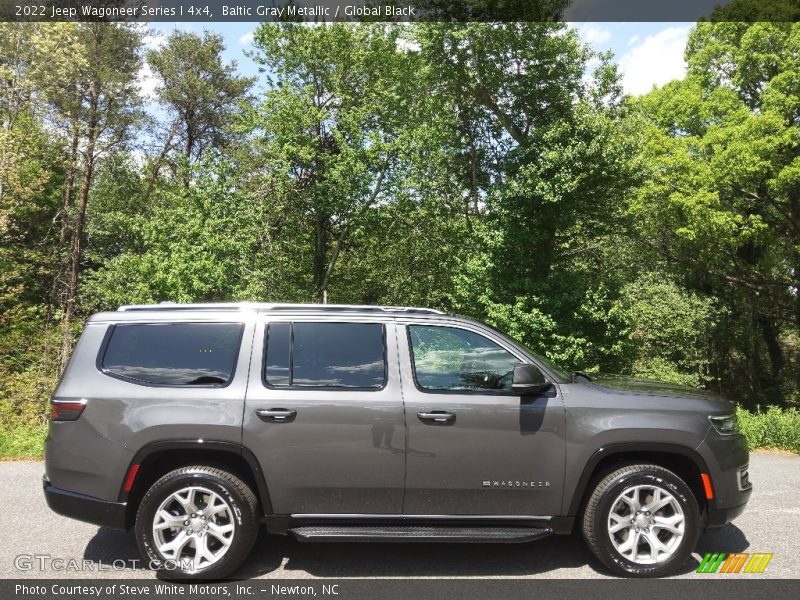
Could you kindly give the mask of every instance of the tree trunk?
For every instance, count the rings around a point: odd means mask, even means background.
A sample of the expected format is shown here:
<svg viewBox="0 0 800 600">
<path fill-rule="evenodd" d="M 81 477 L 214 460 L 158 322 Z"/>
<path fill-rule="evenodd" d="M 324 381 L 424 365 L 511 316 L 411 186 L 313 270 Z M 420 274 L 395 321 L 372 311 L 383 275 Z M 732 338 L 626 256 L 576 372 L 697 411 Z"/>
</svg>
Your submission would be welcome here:
<svg viewBox="0 0 800 600">
<path fill-rule="evenodd" d="M 762 383 L 762 391 L 770 402 L 776 404 L 781 404 L 783 401 L 783 394 L 781 388 L 781 378 L 784 365 L 784 358 L 779 337 L 780 332 L 778 327 L 774 320 L 764 316 L 760 316 L 757 320 L 760 331 L 767 350 L 770 366 L 769 373 L 761 373 L 758 376 Z"/>
<path fill-rule="evenodd" d="M 329 231 L 329 220 L 326 214 L 317 213 L 316 217 L 313 262 L 312 268 L 313 278 L 313 284 L 317 303 L 325 303 L 326 298 L 325 281 L 325 276 L 327 268 L 326 259 Z"/>
<path fill-rule="evenodd" d="M 185 162 L 184 183 L 184 187 L 188 188 L 191 180 L 191 170 L 189 166 L 191 163 L 191 158 L 195 143 L 194 129 L 187 120 L 186 127 L 186 135 Z"/>
<path fill-rule="evenodd" d="M 186 141 L 185 156 L 187 163 L 191 160 L 191 157 L 193 150 L 195 142 L 194 129 L 188 121 L 188 117 L 187 116 L 186 131 Z"/>
<path fill-rule="evenodd" d="M 71 214 L 74 202 L 74 194 L 75 180 L 78 169 L 78 148 L 80 137 L 80 129 L 76 119 L 72 125 L 72 137 L 69 160 L 67 167 L 67 176 L 64 188 L 62 209 L 60 215 L 61 221 L 59 229 L 59 240 L 55 254 L 55 259 L 57 266 L 57 272 L 52 283 L 51 296 L 54 305 L 65 306 L 66 286 L 64 279 L 65 272 L 68 268 L 67 261 L 61 253 L 66 246 L 69 233 Z"/>
<path fill-rule="evenodd" d="M 73 123 L 72 130 L 72 137 L 70 155 L 67 177 L 65 185 L 63 209 L 62 210 L 62 221 L 60 229 L 59 241 L 61 246 L 66 242 L 67 236 L 69 229 L 69 215 L 72 208 L 73 200 L 75 178 L 77 170 L 78 149 L 80 129 L 77 120 Z"/>
<path fill-rule="evenodd" d="M 25 24 L 19 23 L 16 34 L 16 45 L 13 54 L 16 61 L 16 68 L 12 69 L 12 76 L 5 81 L 6 95 L 3 103 L 5 111 L 2 127 L 2 138 L 0 148 L 0 204 L 4 200 L 7 190 L 7 172 L 9 168 L 9 151 L 8 144 L 10 143 L 11 135 L 17 116 L 21 113 L 22 109 L 20 98 L 20 61 L 23 45 L 23 36 L 22 31 Z"/>
<path fill-rule="evenodd" d="M 10 133 L 11 129 L 10 124 L 10 118 L 4 119 L 2 130 L 2 134 L 0 134 L 0 204 L 3 200 L 5 195 L 6 186 L 5 184 L 6 178 L 6 172 L 8 169 L 8 151 L 7 147 L 10 142 Z"/>
<path fill-rule="evenodd" d="M 72 229 L 70 248 L 69 266 L 64 306 L 62 347 L 61 356 L 61 372 L 66 367 L 72 348 L 72 336 L 71 327 L 76 309 L 76 304 L 79 282 L 79 275 L 82 250 L 82 240 L 89 194 L 92 179 L 95 156 L 95 148 L 98 132 L 99 82 L 93 82 L 90 98 L 90 107 L 87 134 L 87 144 L 84 153 L 84 165 L 78 202 L 78 206 Z"/>
<path fill-rule="evenodd" d="M 315 284 L 318 291 L 318 302 L 325 304 L 327 303 L 327 288 L 334 268 L 350 226 L 350 219 L 341 224 L 341 228 L 330 260 L 326 265 L 325 249 L 328 241 L 326 237 L 321 256 L 322 266 L 322 274 L 318 284 Z M 369 198 L 359 211 L 363 212 L 369 210 L 376 201 L 381 191 L 383 182 L 389 166 L 390 157 L 387 157 L 379 174 L 372 192 Z M 351 218 L 357 218 L 356 214 Z M 329 231 L 326 226 L 326 233 Z M 315 269 L 315 278 L 317 273 Z"/>
<path fill-rule="evenodd" d="M 172 147 L 172 141 L 178 130 L 179 125 L 179 121 L 177 118 L 173 123 L 166 138 L 165 142 L 159 155 L 154 162 L 148 181 L 147 188 L 143 200 L 143 204 L 146 208 L 158 177 L 161 166 L 164 160 Z"/>
</svg>

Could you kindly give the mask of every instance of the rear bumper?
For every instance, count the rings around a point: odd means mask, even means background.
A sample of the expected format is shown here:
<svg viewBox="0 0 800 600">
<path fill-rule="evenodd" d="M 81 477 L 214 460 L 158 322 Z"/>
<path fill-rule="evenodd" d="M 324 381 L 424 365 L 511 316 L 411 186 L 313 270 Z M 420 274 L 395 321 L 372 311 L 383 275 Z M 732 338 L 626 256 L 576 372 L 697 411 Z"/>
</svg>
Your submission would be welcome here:
<svg viewBox="0 0 800 600">
<path fill-rule="evenodd" d="M 54 487 L 47 478 L 43 476 L 43 489 L 47 503 L 51 510 L 61 515 L 71 518 L 101 526 L 119 530 L 126 530 L 126 503 L 107 501 Z"/>
</svg>

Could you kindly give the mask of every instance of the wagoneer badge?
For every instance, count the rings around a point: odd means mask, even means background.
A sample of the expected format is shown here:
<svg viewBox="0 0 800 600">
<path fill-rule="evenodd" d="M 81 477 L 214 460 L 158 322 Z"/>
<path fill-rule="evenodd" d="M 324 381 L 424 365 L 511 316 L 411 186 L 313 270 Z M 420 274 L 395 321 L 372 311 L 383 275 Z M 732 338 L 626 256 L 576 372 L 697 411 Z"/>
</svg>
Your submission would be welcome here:
<svg viewBox="0 0 800 600">
<path fill-rule="evenodd" d="M 530 481 L 504 480 L 500 481 L 496 480 L 484 480 L 481 487 L 506 488 L 526 488 L 528 487 L 533 488 L 550 487 L 550 481 Z"/>
</svg>

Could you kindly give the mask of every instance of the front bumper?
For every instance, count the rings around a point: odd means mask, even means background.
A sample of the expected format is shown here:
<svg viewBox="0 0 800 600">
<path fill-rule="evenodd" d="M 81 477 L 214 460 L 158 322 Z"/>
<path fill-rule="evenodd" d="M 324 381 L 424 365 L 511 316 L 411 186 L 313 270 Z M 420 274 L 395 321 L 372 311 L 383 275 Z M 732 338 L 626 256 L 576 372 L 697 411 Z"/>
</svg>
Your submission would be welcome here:
<svg viewBox="0 0 800 600">
<path fill-rule="evenodd" d="M 43 489 L 48 506 L 55 512 L 64 516 L 101 526 L 119 530 L 126 530 L 126 503 L 108 501 L 54 487 L 45 475 L 43 479 Z"/>
<path fill-rule="evenodd" d="M 735 519 L 744 511 L 752 493 L 752 486 L 749 475 L 749 454 L 745 438 L 741 435 L 719 435 L 712 428 L 703 443 L 697 449 L 707 463 L 715 497 L 708 504 L 706 519 L 706 529 L 719 528 Z"/>
<path fill-rule="evenodd" d="M 706 518 L 705 529 L 710 530 L 717 529 L 732 521 L 740 515 L 745 509 L 747 505 L 747 501 L 746 501 L 740 505 L 728 508 L 724 508 L 708 509 Z M 749 499 L 749 491 L 747 495 Z"/>
</svg>

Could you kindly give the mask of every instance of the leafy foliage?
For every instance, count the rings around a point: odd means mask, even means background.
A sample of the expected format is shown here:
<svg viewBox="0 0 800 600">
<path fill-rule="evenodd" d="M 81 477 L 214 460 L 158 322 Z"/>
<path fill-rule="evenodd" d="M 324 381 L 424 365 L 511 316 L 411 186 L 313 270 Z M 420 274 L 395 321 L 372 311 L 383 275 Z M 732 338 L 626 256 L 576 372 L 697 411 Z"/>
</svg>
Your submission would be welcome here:
<svg viewBox="0 0 800 600">
<path fill-rule="evenodd" d="M 800 410 L 793 408 L 783 410 L 773 405 L 764 411 L 760 407 L 753 413 L 740 408 L 736 410 L 740 429 L 747 439 L 750 448 L 769 448 L 786 450 L 800 453 Z"/>
<path fill-rule="evenodd" d="M 661 274 L 647 273 L 635 281 L 623 286 L 618 307 L 630 329 L 628 343 L 633 359 L 632 371 L 634 375 L 644 378 L 698 387 L 711 381 L 710 373 L 711 335 L 716 325 L 717 317 L 713 300 L 684 290 L 674 282 L 664 278 Z"/>
<path fill-rule="evenodd" d="M 173 127 L 180 130 L 180 134 L 174 130 L 166 141 L 167 150 L 176 141 L 172 137 L 181 139 L 183 155 L 188 159 L 200 157 L 206 148 L 221 148 L 227 144 L 230 131 L 227 125 L 245 100 L 253 79 L 236 75 L 236 63 L 226 65 L 220 60 L 224 46 L 221 36 L 205 32 L 201 35 L 195 33 L 176 30 L 168 38 L 163 47 L 147 52 L 147 61 L 159 81 L 155 93 L 158 100 L 169 109 L 175 121 Z"/>
<path fill-rule="evenodd" d="M 794 59 L 800 49 L 800 25 L 788 23 L 700 23 L 690 36 L 687 52 L 689 72 L 685 80 L 673 82 L 634 103 L 645 120 L 646 141 L 641 156 L 647 176 L 629 205 L 639 238 L 662 259 L 670 270 L 679 275 L 687 288 L 713 298 L 726 311 L 711 346 L 726 354 L 715 358 L 712 367 L 721 382 L 736 381 L 746 396 L 762 402 L 797 401 L 797 389 L 787 389 L 784 368 L 794 359 L 783 339 L 800 325 L 800 114 L 800 63 Z"/>
</svg>

